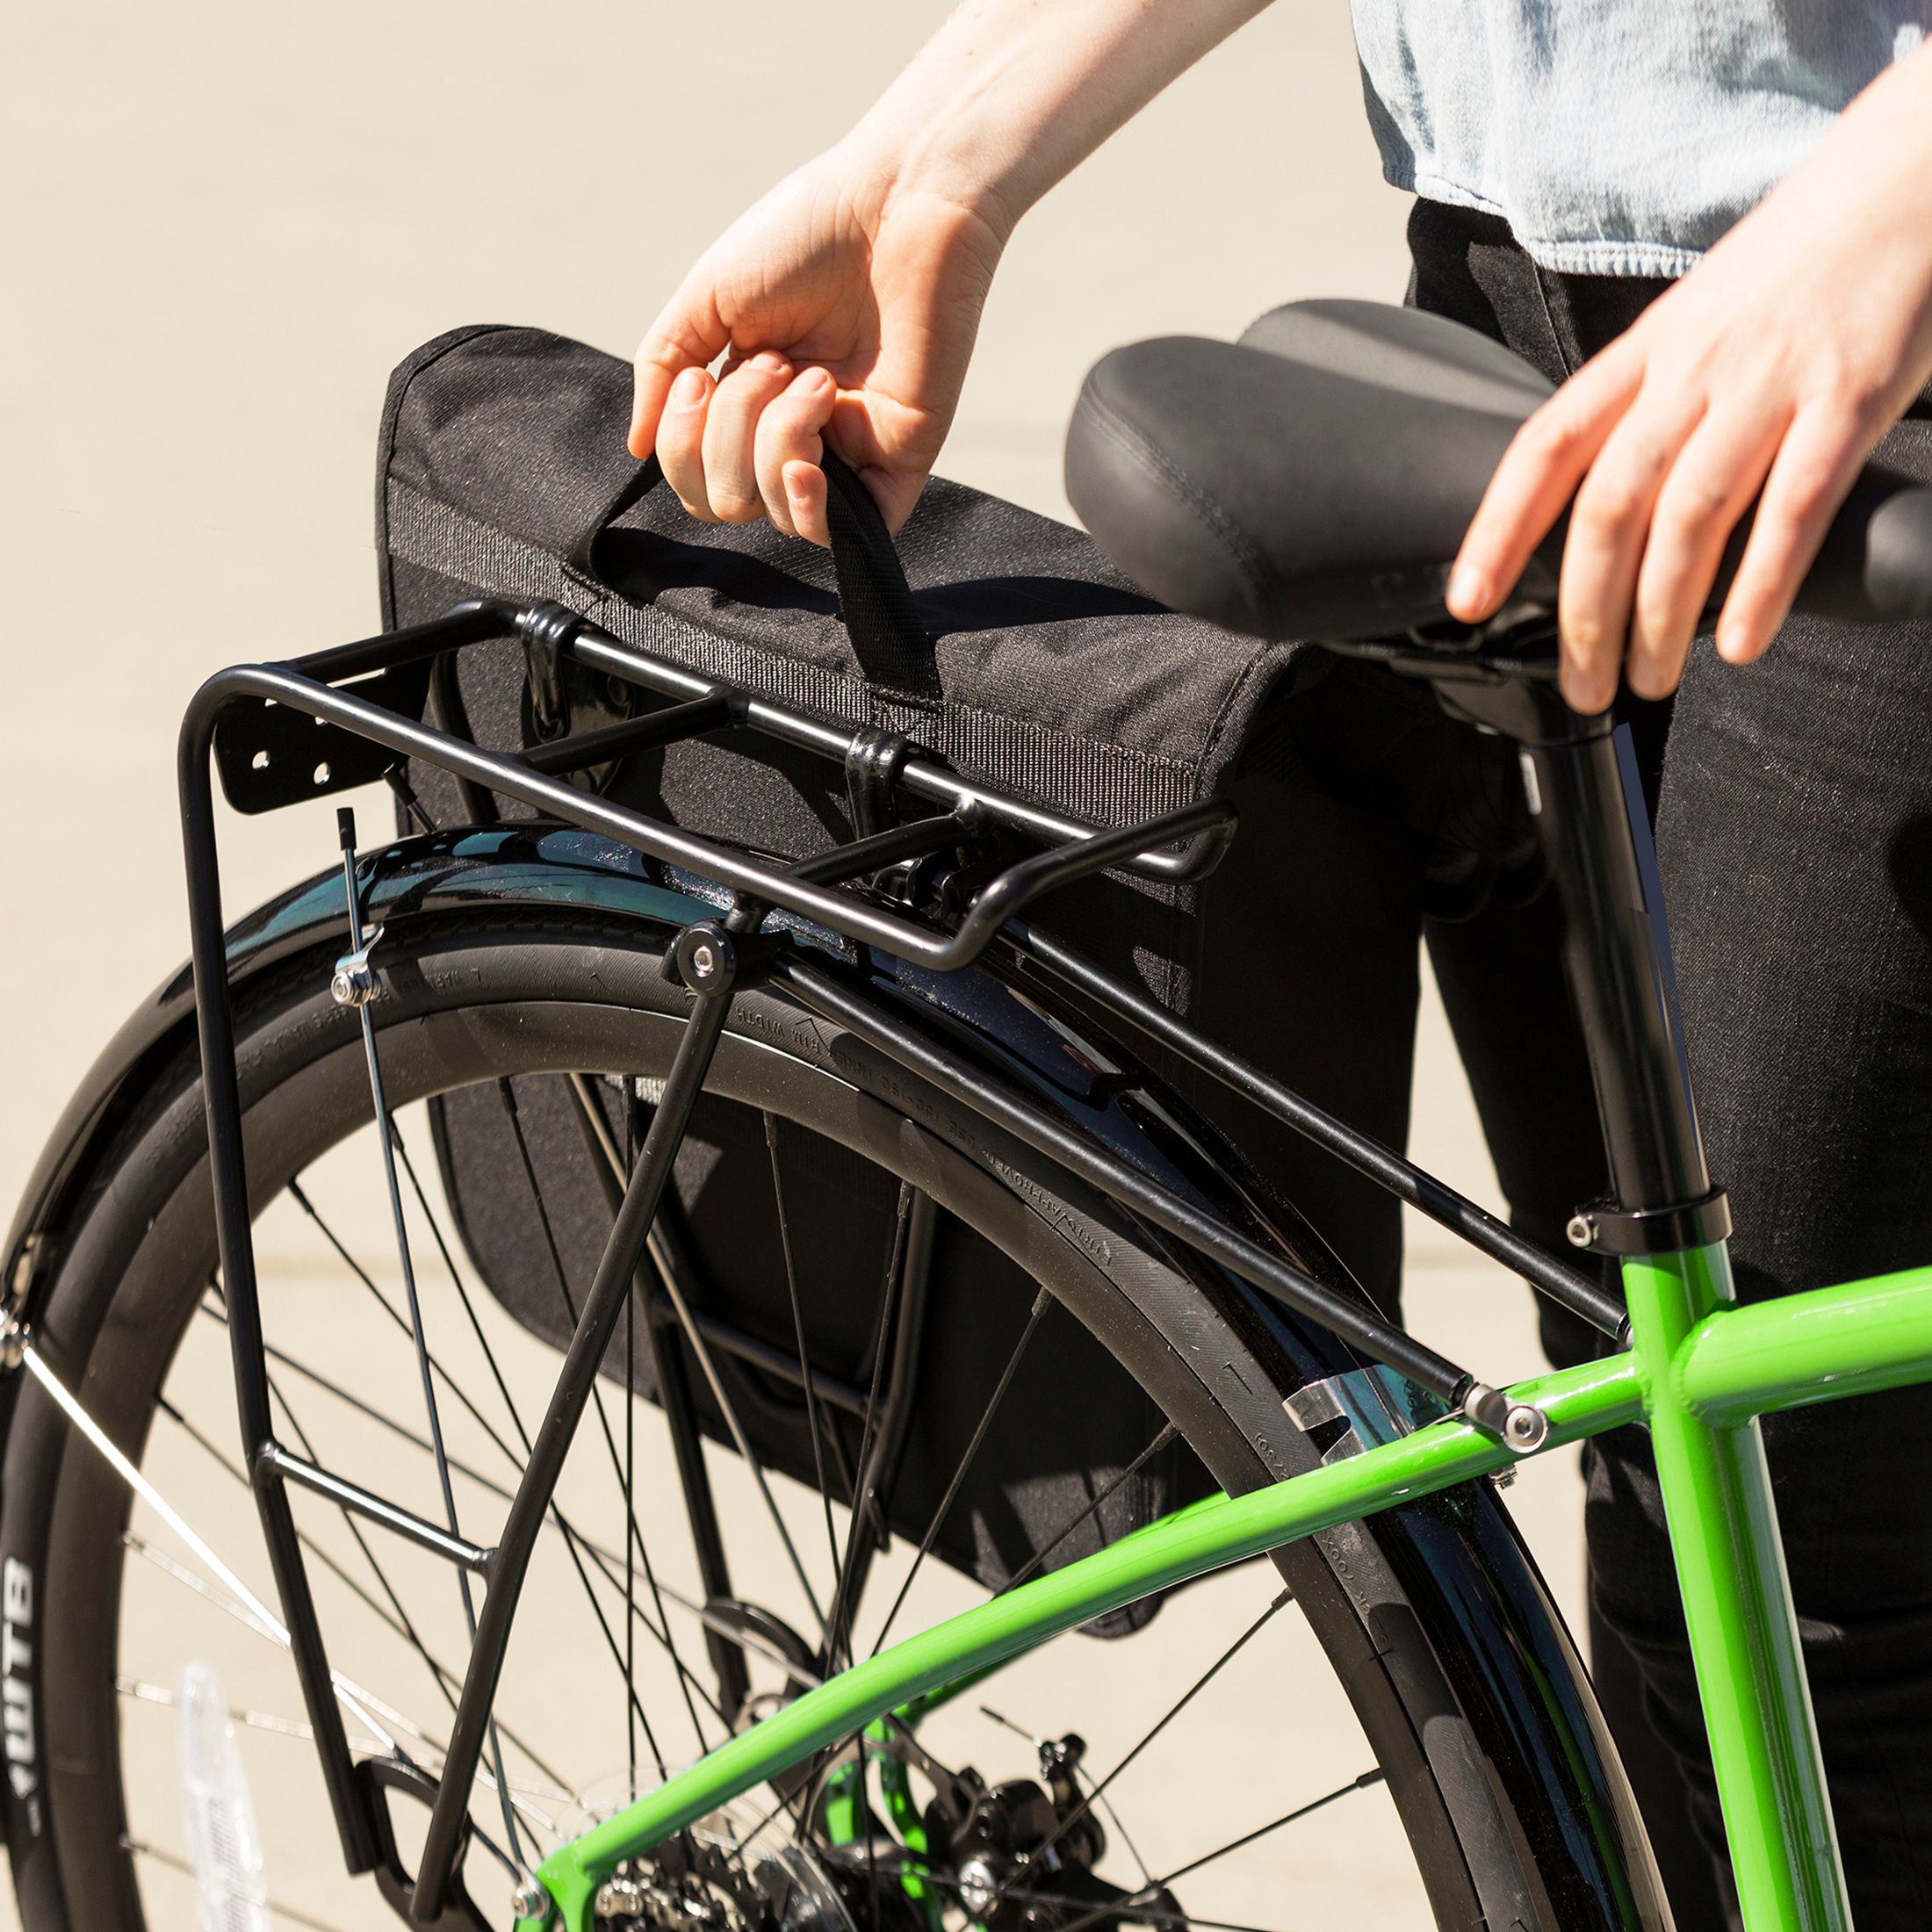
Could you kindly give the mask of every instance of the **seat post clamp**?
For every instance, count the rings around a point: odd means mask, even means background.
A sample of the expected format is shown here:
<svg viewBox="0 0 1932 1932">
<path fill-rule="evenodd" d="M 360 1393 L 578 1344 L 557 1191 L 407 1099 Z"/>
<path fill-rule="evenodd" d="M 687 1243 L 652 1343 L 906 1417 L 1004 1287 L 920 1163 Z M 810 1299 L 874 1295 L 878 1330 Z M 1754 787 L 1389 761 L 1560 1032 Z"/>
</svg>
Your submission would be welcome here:
<svg viewBox="0 0 1932 1932">
<path fill-rule="evenodd" d="M 1659 1208 L 1631 1210 L 1610 1202 L 1591 1203 L 1579 1208 L 1566 1225 L 1566 1236 L 1574 1247 L 1599 1255 L 1626 1258 L 1678 1252 L 1712 1244 L 1729 1237 L 1733 1225 L 1727 1194 L 1722 1187 L 1717 1186 L 1692 1201 Z"/>
</svg>

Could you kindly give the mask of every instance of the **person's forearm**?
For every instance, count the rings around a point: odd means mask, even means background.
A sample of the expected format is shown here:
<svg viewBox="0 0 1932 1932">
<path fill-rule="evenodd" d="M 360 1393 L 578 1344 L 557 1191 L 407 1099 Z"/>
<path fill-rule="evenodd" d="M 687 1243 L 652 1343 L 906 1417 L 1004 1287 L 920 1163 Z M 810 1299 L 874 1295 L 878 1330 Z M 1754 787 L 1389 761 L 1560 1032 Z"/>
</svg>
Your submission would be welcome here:
<svg viewBox="0 0 1932 1932">
<path fill-rule="evenodd" d="M 1269 4 L 1269 0 L 965 0 L 847 139 L 894 181 L 960 201 L 1002 232 L 1180 73 Z"/>
</svg>

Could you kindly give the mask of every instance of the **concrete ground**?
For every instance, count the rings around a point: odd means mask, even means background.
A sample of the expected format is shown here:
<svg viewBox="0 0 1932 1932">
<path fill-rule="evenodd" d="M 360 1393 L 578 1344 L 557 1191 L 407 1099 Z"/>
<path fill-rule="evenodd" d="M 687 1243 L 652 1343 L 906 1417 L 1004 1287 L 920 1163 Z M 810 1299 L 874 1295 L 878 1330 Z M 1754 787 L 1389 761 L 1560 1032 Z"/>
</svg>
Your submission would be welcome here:
<svg viewBox="0 0 1932 1932">
<path fill-rule="evenodd" d="M 0 117 L 11 298 L 0 318 L 8 747 L 0 797 L 14 831 L 2 886 L 0 1201 L 12 1201 L 66 1095 L 122 1017 L 185 950 L 171 767 L 175 720 L 197 680 L 226 662 L 310 649 L 374 629 L 371 454 L 386 372 L 416 342 L 468 320 L 537 322 L 625 352 L 697 250 L 784 169 L 842 131 L 943 12 L 933 0 L 742 0 L 732 9 L 580 0 L 560 6 L 343 0 L 327 10 L 76 0 L 13 14 Z M 1400 295 L 1405 199 L 1381 184 L 1361 112 L 1345 8 L 1276 8 L 1171 90 L 1023 225 L 994 292 L 945 470 L 1060 515 L 1059 438 L 1080 375 L 1108 345 L 1167 329 L 1230 334 L 1274 302 L 1310 294 Z M 1411 1245 L 1410 1308 L 1422 1331 L 1497 1380 L 1538 1361 L 1525 1292 L 1419 1225 Z M 1485 1200 L 1495 1194 L 1470 1104 L 1431 995 L 1417 1078 L 1417 1153 Z M 224 827 L 233 911 L 328 861 L 334 839 L 323 807 Z M 1531 1471 L 1511 1499 L 1561 1597 L 1574 1607 L 1579 1578 L 1578 1484 L 1568 1459 Z"/>
</svg>

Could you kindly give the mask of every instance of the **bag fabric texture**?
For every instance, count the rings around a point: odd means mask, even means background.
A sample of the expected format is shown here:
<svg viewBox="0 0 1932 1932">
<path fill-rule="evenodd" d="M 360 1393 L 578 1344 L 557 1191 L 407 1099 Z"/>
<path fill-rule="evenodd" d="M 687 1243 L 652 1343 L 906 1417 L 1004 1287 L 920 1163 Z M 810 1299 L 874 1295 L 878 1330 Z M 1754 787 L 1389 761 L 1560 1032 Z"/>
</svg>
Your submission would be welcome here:
<svg viewBox="0 0 1932 1932">
<path fill-rule="evenodd" d="M 479 326 L 444 335 L 407 358 L 391 379 L 378 457 L 378 544 L 385 625 L 417 624 L 478 593 L 556 600 L 635 645 L 843 725 L 897 732 L 964 774 L 1102 825 L 1133 823 L 1213 795 L 1265 758 L 1265 717 L 1295 652 L 1166 611 L 1138 593 L 1082 533 L 961 485 L 934 478 L 897 542 L 918 631 L 931 645 L 925 674 L 868 680 L 844 623 L 834 559 L 767 526 L 714 527 L 688 517 L 666 487 L 645 489 L 624 447 L 631 370 L 611 356 L 537 329 Z M 530 1330 L 560 1344 L 611 1222 L 565 1083 L 547 1077 L 464 1092 L 434 1106 L 442 1178 L 472 1261 L 495 1296 Z M 1058 1310 L 1045 1321 L 934 1546 L 941 1558 L 998 1587 L 1146 1448 L 1162 1419 L 1099 1343 Z M 913 1421 L 890 1513 L 896 1533 L 923 1536 L 1025 1321 L 1034 1291 L 1019 1270 L 968 1229 L 950 1223 L 937 1237 Z M 608 796 L 694 830 L 795 859 L 853 835 L 847 791 L 836 766 L 739 735 L 650 751 L 595 777 Z M 864 1388 L 872 1357 L 894 1201 L 879 1194 L 889 1178 L 789 1122 L 779 1133 L 780 1176 L 816 1366 Z M 713 1317 L 795 1355 L 768 1146 L 757 1115 L 708 1099 L 676 1166 L 675 1192 Z M 1295 1019 L 1219 986 L 1202 945 L 1219 875 L 1193 885 L 1099 877 L 1042 904 L 1040 922 L 1265 1064 L 1275 1033 Z M 431 717 L 489 747 L 515 748 L 626 716 L 625 690 L 566 665 L 551 688 L 535 688 L 521 644 L 474 646 L 431 685 Z M 719 1357 L 726 1384 L 761 1460 L 808 1480 L 815 1464 L 797 1389 L 752 1366 Z M 1156 1456 L 1045 1560 L 1057 1568 L 1186 1500 L 1204 1478 L 1185 1449 Z M 409 781 L 436 826 L 527 818 L 525 808 L 419 766 Z M 1291 815 L 1244 811 L 1244 890 L 1268 876 L 1269 842 L 1294 836 Z M 728 1440 L 705 1378 L 686 1361 L 703 1427 Z M 611 1133 L 621 1138 L 622 1090 L 603 1082 Z M 857 1424 L 847 1417 L 833 1463 L 856 1454 Z M 533 1209 L 525 1154 L 549 1208 L 549 1233 Z M 639 1387 L 657 1388 L 642 1342 L 635 1349 Z M 1144 1620 L 1145 1608 L 1107 1621 L 1111 1631 Z"/>
</svg>

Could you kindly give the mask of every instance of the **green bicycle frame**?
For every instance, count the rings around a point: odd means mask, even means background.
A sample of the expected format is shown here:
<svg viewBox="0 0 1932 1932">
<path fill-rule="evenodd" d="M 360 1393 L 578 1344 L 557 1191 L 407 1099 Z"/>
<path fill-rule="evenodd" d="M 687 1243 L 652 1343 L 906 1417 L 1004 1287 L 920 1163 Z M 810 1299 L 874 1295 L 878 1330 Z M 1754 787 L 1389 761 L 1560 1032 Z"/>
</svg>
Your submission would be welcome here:
<svg viewBox="0 0 1932 1932">
<path fill-rule="evenodd" d="M 1625 1263 L 1633 1340 L 1628 1353 L 1516 1384 L 1511 1397 L 1538 1406 L 1551 1424 L 1545 1450 L 1643 1418 L 1652 1431 L 1740 1896 L 1749 1932 L 1841 1932 L 1850 1924 L 1757 1423 L 1759 1414 L 1932 1378 L 1932 1266 L 1743 1308 L 1735 1307 L 1722 1244 Z M 1464 1419 L 1448 1418 L 1359 1454 L 1246 1495 L 1199 1504 L 861 1662 L 743 1733 L 551 1856 L 538 1872 L 568 1932 L 593 1932 L 592 1903 L 600 1883 L 688 1824 L 923 1694 L 998 1663 L 1110 1610 L 1208 1572 L 1495 1471 L 1521 1459 Z"/>
</svg>

